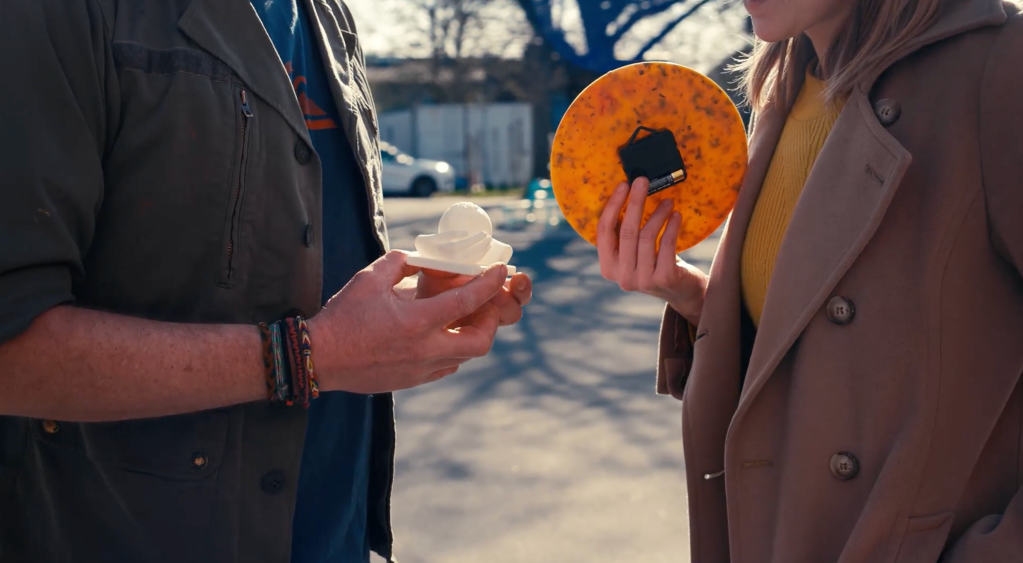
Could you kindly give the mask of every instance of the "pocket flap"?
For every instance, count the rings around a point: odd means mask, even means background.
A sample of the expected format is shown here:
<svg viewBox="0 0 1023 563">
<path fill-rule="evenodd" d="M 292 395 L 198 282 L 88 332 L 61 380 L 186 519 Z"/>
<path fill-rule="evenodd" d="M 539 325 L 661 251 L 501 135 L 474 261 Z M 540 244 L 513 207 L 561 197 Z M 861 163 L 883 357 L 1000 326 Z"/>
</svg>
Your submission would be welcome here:
<svg viewBox="0 0 1023 563">
<path fill-rule="evenodd" d="M 947 540 L 954 518 L 954 512 L 944 512 L 939 514 L 910 518 L 895 563 L 931 563 L 938 560 Z"/>
<path fill-rule="evenodd" d="M 205 478 L 216 471 L 222 461 L 226 446 L 230 413 L 220 410 L 190 414 L 119 422 L 81 424 L 82 445 L 87 456 L 98 464 L 114 466 L 129 471 L 180 480 L 196 480 Z"/>
</svg>

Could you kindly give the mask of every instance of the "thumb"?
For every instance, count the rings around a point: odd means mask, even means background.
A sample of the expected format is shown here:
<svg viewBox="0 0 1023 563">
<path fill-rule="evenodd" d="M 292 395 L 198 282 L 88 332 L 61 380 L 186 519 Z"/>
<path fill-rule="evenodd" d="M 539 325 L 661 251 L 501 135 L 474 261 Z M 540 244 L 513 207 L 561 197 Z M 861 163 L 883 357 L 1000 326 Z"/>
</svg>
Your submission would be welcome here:
<svg viewBox="0 0 1023 563">
<path fill-rule="evenodd" d="M 400 250 L 392 250 L 377 260 L 369 267 L 369 271 L 376 276 L 383 277 L 392 287 L 405 278 L 419 273 L 421 269 L 407 264 L 408 253 Z"/>
<path fill-rule="evenodd" d="M 446 326 L 452 322 L 470 315 L 474 313 L 502 290 L 507 276 L 507 267 L 503 264 L 497 264 L 489 268 L 483 273 L 462 286 L 417 302 L 423 316 L 431 320 L 431 324 Z"/>
</svg>

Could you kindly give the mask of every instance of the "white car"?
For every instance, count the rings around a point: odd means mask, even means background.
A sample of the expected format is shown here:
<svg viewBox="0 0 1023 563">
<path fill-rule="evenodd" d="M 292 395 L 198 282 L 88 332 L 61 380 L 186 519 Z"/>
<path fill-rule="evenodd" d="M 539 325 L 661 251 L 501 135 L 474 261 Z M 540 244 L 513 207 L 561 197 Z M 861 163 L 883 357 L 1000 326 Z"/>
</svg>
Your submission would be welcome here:
<svg viewBox="0 0 1023 563">
<path fill-rule="evenodd" d="M 383 188 L 384 194 L 395 194 L 410 195 L 416 197 L 428 197 L 437 191 L 446 192 L 452 192 L 455 187 L 455 177 L 453 169 L 448 163 L 414 158 L 402 152 L 389 143 L 381 142 L 382 172 Z"/>
</svg>

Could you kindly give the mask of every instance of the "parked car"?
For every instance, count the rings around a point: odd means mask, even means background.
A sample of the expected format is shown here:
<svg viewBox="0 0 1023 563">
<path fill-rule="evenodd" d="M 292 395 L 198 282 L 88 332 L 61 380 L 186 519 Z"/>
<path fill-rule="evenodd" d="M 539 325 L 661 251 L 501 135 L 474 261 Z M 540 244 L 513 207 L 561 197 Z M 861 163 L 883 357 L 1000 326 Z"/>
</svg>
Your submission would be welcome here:
<svg viewBox="0 0 1023 563">
<path fill-rule="evenodd" d="M 428 197 L 437 191 L 450 192 L 455 189 L 455 176 L 452 167 L 445 162 L 414 158 L 402 152 L 389 143 L 381 142 L 381 147 L 383 190 L 385 194 L 395 194 L 410 195 L 416 197 Z"/>
</svg>

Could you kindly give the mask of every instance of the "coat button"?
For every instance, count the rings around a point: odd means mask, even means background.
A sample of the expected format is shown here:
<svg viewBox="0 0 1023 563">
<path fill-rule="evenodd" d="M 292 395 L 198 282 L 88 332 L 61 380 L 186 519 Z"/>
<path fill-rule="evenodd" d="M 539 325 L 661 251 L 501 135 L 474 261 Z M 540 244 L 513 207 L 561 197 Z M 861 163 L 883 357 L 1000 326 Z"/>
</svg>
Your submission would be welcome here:
<svg viewBox="0 0 1023 563">
<path fill-rule="evenodd" d="M 281 491 L 285 484 L 285 476 L 283 472 L 278 470 L 274 470 L 269 472 L 262 478 L 261 487 L 264 492 L 268 494 L 275 494 Z"/>
<path fill-rule="evenodd" d="M 850 480 L 857 476 L 859 469 L 859 463 L 855 456 L 847 452 L 840 452 L 831 457 L 830 463 L 830 470 L 834 477 L 840 480 Z"/>
<path fill-rule="evenodd" d="M 304 166 L 311 160 L 311 151 L 304 141 L 300 140 L 295 144 L 294 151 L 295 157 L 298 163 Z"/>
<path fill-rule="evenodd" d="M 207 466 L 209 462 L 209 458 L 204 453 L 200 452 L 192 453 L 191 463 L 194 470 L 198 471 L 203 469 Z"/>
<path fill-rule="evenodd" d="M 852 301 L 844 297 L 835 296 L 831 299 L 827 306 L 827 315 L 830 321 L 838 325 L 846 325 L 852 322 L 855 316 L 855 308 Z"/>
<path fill-rule="evenodd" d="M 312 247 L 314 239 L 314 231 L 312 223 L 308 223 L 305 227 L 303 238 L 304 244 L 307 248 Z"/>
<path fill-rule="evenodd" d="M 875 103 L 874 107 L 875 113 L 879 121 L 883 126 L 887 127 L 895 123 L 899 118 L 901 114 L 901 107 L 895 100 L 884 98 Z"/>
<path fill-rule="evenodd" d="M 61 431 L 61 426 L 59 422 L 52 420 L 43 420 L 42 423 L 42 427 L 45 433 L 53 435 Z"/>
</svg>

